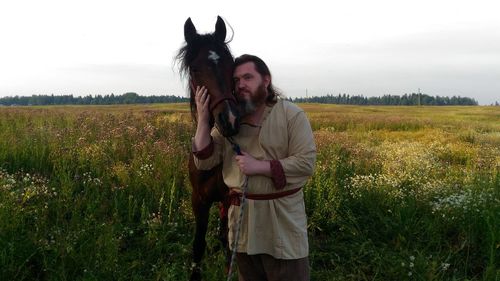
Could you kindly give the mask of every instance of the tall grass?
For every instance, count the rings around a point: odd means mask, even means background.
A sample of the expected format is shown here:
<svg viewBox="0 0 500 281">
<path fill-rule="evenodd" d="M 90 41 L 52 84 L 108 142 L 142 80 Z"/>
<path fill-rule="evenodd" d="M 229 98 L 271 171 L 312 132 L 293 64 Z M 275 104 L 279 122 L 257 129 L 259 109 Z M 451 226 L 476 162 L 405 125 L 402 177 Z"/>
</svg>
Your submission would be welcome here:
<svg viewBox="0 0 500 281">
<path fill-rule="evenodd" d="M 155 105 L 151 106 L 132 106 L 0 108 L 0 280 L 188 280 L 194 221 L 190 206 L 190 187 L 187 177 L 187 161 L 193 129 L 187 105 Z M 500 280 L 500 111 L 493 107 L 365 107 L 303 104 L 313 126 L 318 149 L 317 170 L 305 188 L 306 209 L 308 213 L 312 280 Z M 206 280 L 224 280 L 223 255 L 216 239 L 217 212 L 214 208 L 211 214 L 207 252 L 202 271 Z"/>
</svg>

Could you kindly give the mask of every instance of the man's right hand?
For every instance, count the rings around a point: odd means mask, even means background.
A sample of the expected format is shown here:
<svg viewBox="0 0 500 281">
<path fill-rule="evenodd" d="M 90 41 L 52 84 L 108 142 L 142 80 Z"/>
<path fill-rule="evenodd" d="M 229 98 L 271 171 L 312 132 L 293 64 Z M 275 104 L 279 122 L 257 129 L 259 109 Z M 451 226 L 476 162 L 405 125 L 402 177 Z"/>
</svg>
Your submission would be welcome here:
<svg viewBox="0 0 500 281">
<path fill-rule="evenodd" d="M 208 126 L 209 124 L 210 112 L 209 107 L 210 101 L 210 97 L 207 90 L 204 86 L 201 87 L 199 86 L 196 87 L 195 96 L 195 100 L 197 111 L 198 126 L 200 125 L 204 125 Z"/>
<path fill-rule="evenodd" d="M 201 87 L 197 86 L 195 93 L 195 100 L 197 111 L 197 127 L 194 139 L 194 146 L 198 151 L 204 148 L 209 145 L 211 140 L 210 135 L 210 131 L 211 129 L 209 124 L 210 116 L 210 111 L 209 107 L 210 101 L 210 97 L 207 90 L 204 86 Z"/>
</svg>

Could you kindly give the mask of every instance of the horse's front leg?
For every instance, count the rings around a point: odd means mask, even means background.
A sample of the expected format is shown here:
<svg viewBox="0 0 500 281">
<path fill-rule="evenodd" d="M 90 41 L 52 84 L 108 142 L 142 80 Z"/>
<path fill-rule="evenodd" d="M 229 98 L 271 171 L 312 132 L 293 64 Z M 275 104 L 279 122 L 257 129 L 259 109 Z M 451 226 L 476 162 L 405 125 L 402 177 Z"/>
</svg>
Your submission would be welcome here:
<svg viewBox="0 0 500 281">
<path fill-rule="evenodd" d="M 197 281 L 201 280 L 201 261 L 205 251 L 206 246 L 206 242 L 205 237 L 207 232 L 209 217 L 209 212 L 211 204 L 200 202 L 199 198 L 192 198 L 192 203 L 193 211 L 195 216 L 196 224 L 195 235 L 193 245 L 193 259 L 191 269 L 191 274 L 190 281 Z"/>
<path fill-rule="evenodd" d="M 220 216 L 219 235 L 219 239 L 223 247 L 225 254 L 226 261 L 225 268 L 226 274 L 229 270 L 231 256 L 231 252 L 229 247 L 228 236 L 228 212 L 230 205 L 228 200 L 222 200 L 224 201 L 219 203 Z"/>
</svg>

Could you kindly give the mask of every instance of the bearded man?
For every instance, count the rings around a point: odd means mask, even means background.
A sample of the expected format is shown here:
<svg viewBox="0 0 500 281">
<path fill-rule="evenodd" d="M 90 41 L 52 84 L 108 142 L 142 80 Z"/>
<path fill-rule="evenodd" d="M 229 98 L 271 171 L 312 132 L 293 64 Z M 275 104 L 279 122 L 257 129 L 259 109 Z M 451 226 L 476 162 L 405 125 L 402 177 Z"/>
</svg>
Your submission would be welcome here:
<svg viewBox="0 0 500 281">
<path fill-rule="evenodd" d="M 313 173 L 316 159 L 316 148 L 311 127 L 304 111 L 292 103 L 284 99 L 272 84 L 272 77 L 268 67 L 260 58 L 252 55 L 243 55 L 235 59 L 235 69 L 233 75 L 236 97 L 244 111 L 239 132 L 233 139 L 241 148 L 241 154 L 237 155 L 233 150 L 231 143 L 214 128 L 209 127 L 209 96 L 205 87 L 197 88 L 195 97 L 198 114 L 198 122 L 193 144 L 195 163 L 198 169 L 210 169 L 222 161 L 224 181 L 231 190 L 231 206 L 229 210 L 229 236 L 230 246 L 234 244 L 240 209 L 240 201 L 243 185 L 247 182 L 247 205 L 244 210 L 236 247 L 239 281 L 268 280 L 266 281 L 289 280 L 305 281 L 309 279 L 307 224 L 302 187 Z"/>
</svg>

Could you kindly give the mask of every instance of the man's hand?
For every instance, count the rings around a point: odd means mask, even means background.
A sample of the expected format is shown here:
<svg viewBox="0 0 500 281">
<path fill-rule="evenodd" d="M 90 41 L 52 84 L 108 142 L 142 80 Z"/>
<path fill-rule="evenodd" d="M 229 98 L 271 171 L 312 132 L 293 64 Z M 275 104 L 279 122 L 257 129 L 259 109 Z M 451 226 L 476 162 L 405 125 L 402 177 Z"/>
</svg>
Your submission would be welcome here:
<svg viewBox="0 0 500 281">
<path fill-rule="evenodd" d="M 210 112 L 209 108 L 210 100 L 210 96 L 208 95 L 208 91 L 204 86 L 200 87 L 198 86 L 196 87 L 195 96 L 195 100 L 197 111 L 198 124 L 203 123 L 203 125 L 207 125 L 209 124 Z"/>
<path fill-rule="evenodd" d="M 210 131 L 211 129 L 209 124 L 210 116 L 209 103 L 210 105 L 210 98 L 207 92 L 207 89 L 203 86 L 201 87 L 197 86 L 195 93 L 195 100 L 197 111 L 197 127 L 194 139 L 194 146 L 197 151 L 201 150 L 209 145 L 211 140 L 210 135 Z"/>
<path fill-rule="evenodd" d="M 262 175 L 270 177 L 271 176 L 270 161 L 263 161 L 255 159 L 251 155 L 247 153 L 242 151 L 242 155 L 235 156 L 236 161 L 238 166 L 242 172 L 244 174 L 249 176 L 254 175 Z"/>
</svg>

